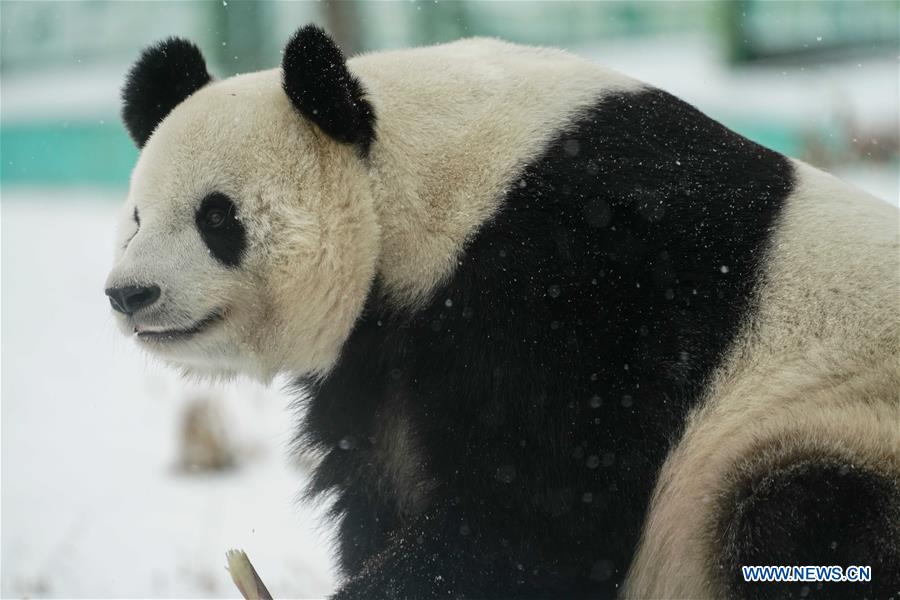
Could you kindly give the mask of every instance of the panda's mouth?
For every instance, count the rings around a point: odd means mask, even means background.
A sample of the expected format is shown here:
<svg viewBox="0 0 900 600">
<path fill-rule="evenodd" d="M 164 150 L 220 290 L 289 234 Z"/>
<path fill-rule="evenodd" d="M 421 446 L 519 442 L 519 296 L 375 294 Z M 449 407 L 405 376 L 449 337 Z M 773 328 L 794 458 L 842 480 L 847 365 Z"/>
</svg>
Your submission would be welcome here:
<svg viewBox="0 0 900 600">
<path fill-rule="evenodd" d="M 189 327 L 181 329 L 159 329 L 135 324 L 134 331 L 138 338 L 143 340 L 165 342 L 185 340 L 194 336 L 204 331 L 224 318 L 224 311 L 216 310 Z"/>
</svg>

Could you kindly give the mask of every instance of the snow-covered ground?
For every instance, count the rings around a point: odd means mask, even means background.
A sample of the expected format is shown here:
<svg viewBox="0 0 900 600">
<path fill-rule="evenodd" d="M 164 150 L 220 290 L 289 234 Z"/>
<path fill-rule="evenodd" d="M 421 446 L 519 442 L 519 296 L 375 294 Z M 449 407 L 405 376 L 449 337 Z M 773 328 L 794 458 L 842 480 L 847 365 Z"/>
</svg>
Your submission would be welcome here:
<svg viewBox="0 0 900 600">
<path fill-rule="evenodd" d="M 115 329 L 102 289 L 111 258 L 114 218 L 119 199 L 109 193 L 71 190 L 21 193 L 4 189 L 0 214 L 2 225 L 2 522 L 2 597 L 238 597 L 225 569 L 225 550 L 244 547 L 271 591 L 278 597 L 323 597 L 333 589 L 330 530 L 320 519 L 322 507 L 305 505 L 295 500 L 308 475 L 292 463 L 287 449 L 292 419 L 287 395 L 245 382 L 212 392 L 202 385 L 188 385 L 162 366 L 153 364 Z M 180 419 L 186 402 L 198 394 L 220 396 L 229 432 L 240 449 L 238 468 L 218 474 L 187 474 L 177 468 Z"/>
</svg>

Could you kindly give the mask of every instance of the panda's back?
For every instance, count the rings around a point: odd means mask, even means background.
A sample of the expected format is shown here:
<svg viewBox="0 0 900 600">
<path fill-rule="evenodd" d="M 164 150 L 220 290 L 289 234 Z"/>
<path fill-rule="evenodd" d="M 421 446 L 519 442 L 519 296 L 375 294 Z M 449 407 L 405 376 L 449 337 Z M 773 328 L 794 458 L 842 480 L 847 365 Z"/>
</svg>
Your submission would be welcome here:
<svg viewBox="0 0 900 600">
<path fill-rule="evenodd" d="M 748 318 L 698 403 L 689 414 L 684 431 L 662 469 L 629 584 L 629 597 L 734 595 L 744 583 L 734 580 L 741 564 L 754 564 L 754 553 L 764 549 L 769 562 L 776 563 L 776 556 L 791 556 L 796 563 L 805 552 L 827 557 L 833 564 L 874 563 L 880 589 L 891 589 L 896 582 L 897 547 L 877 536 L 896 537 L 900 478 L 900 249 L 896 208 L 799 161 L 794 161 L 795 182 L 773 230 Z M 781 497 L 775 515 L 761 503 L 772 490 L 793 490 L 794 477 L 804 478 L 808 487 L 799 498 L 816 497 L 819 505 L 854 517 L 882 534 L 859 533 L 863 529 L 839 527 L 826 512 L 814 520 L 803 521 L 805 509 L 792 504 L 788 493 Z M 728 534 L 754 519 L 758 546 L 729 542 Z M 864 553 L 882 543 L 878 555 Z M 818 545 L 822 539 L 826 545 L 824 555 Z M 726 501 L 739 499 L 737 508 Z"/>
<path fill-rule="evenodd" d="M 835 356 L 834 362 L 844 363 L 855 356 L 870 361 L 900 351 L 898 341 L 900 289 L 900 246 L 898 212 L 895 207 L 806 164 L 795 161 L 798 182 L 786 205 L 773 239 L 766 270 L 766 285 L 761 289 L 759 327 L 768 329 L 754 343 L 765 344 L 765 351 L 777 360 L 787 353 L 810 353 L 810 346 L 828 347 Z"/>
<path fill-rule="evenodd" d="M 794 161 L 795 187 L 786 200 L 771 237 L 748 321 L 716 378 L 709 395 L 712 404 L 731 388 L 757 388 L 758 394 L 743 393 L 743 405 L 763 409 L 773 381 L 782 381 L 778 394 L 771 394 L 777 404 L 795 386 L 797 396 L 810 387 L 833 385 L 871 369 L 900 372 L 900 223 L 897 208 L 802 162 Z M 899 389 L 885 389 L 873 399 L 896 406 Z"/>
</svg>

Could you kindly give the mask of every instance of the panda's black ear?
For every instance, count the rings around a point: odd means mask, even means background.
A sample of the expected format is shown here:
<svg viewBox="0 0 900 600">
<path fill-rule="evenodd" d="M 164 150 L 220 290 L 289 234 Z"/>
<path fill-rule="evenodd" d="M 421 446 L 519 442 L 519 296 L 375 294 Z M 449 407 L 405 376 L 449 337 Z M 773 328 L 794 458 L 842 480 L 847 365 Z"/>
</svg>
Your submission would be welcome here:
<svg viewBox="0 0 900 600">
<path fill-rule="evenodd" d="M 145 49 L 128 74 L 122 92 L 123 105 L 122 117 L 131 137 L 139 148 L 143 146 L 154 130 L 173 108 L 212 80 L 200 50 L 191 42 L 178 38 L 170 38 Z"/>
<path fill-rule="evenodd" d="M 285 49 L 282 62 L 284 90 L 300 113 L 312 121 L 329 136 L 342 143 L 357 145 L 363 155 L 367 154 L 369 148 L 375 136 L 374 127 L 375 118 L 374 111 L 359 80 L 349 72 L 344 56 L 333 40 L 321 29 L 312 24 L 301 28 L 292 36 Z"/>
</svg>

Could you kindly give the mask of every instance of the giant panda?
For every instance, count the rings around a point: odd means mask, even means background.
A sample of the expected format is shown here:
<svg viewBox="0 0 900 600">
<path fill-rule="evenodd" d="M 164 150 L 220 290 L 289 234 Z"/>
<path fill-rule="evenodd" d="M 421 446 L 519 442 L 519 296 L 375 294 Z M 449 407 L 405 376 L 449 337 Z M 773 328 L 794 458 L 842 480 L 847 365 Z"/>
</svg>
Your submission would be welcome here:
<svg viewBox="0 0 900 600">
<path fill-rule="evenodd" d="M 240 374 L 266 382 L 286 374 L 304 397 L 297 445 L 320 457 L 308 494 L 331 498 L 342 583 L 333 598 L 671 598 L 896 597 L 900 586 L 900 338 L 897 210 L 826 174 L 744 139 L 674 96 L 565 52 L 481 38 L 347 59 L 321 28 L 299 28 L 285 48 L 281 68 L 213 81 L 197 46 L 175 37 L 145 50 L 124 85 L 123 121 L 140 150 L 123 213 L 115 262 L 105 289 L 121 329 L 145 349 L 187 373 L 226 378 Z M 747 583 L 741 565 L 871 565 L 871 583 Z"/>
</svg>

